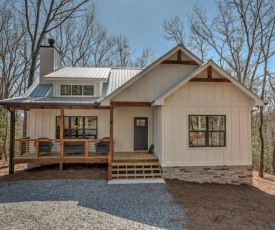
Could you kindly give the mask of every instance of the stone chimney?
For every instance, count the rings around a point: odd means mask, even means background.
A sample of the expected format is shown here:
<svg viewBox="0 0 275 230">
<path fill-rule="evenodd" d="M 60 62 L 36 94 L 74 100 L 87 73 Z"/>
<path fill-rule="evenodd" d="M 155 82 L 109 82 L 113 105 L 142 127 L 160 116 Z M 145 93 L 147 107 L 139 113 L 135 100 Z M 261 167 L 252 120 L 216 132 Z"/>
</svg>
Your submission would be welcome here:
<svg viewBox="0 0 275 230">
<path fill-rule="evenodd" d="M 49 46 L 40 46 L 40 66 L 39 83 L 41 84 L 45 84 L 50 83 L 52 82 L 46 81 L 44 80 L 44 76 L 52 72 L 61 68 L 61 56 L 60 54 L 54 46 L 55 40 L 53 39 L 48 39 Z"/>
</svg>

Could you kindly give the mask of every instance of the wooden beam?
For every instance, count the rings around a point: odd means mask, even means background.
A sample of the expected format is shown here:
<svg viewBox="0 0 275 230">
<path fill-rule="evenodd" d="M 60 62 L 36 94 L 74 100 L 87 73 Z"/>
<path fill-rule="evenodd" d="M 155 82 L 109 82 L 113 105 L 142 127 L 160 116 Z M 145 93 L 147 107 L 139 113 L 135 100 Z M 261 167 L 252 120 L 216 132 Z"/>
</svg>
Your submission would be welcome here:
<svg viewBox="0 0 275 230">
<path fill-rule="evenodd" d="M 36 158 L 39 158 L 39 141 L 36 141 L 35 143 L 36 151 L 36 155 L 35 153 Z"/>
<path fill-rule="evenodd" d="M 211 79 L 212 77 L 212 66 L 209 66 L 207 69 L 207 75 L 208 79 Z"/>
<path fill-rule="evenodd" d="M 108 161 L 108 180 L 112 180 L 112 169 L 113 153 L 113 123 L 114 111 L 114 107 L 111 103 L 110 110 L 110 140 L 109 148 Z"/>
<path fill-rule="evenodd" d="M 63 172 L 63 162 L 60 162 L 59 167 L 59 171 L 62 172 Z"/>
<path fill-rule="evenodd" d="M 181 50 L 178 50 L 177 53 L 177 60 L 180 64 L 181 58 Z"/>
<path fill-rule="evenodd" d="M 231 81 L 225 78 L 194 78 L 189 81 L 191 82 L 229 82 Z"/>
<path fill-rule="evenodd" d="M 10 113 L 10 139 L 9 156 L 9 175 L 14 174 L 14 162 L 13 162 L 15 146 L 15 110 L 11 109 L 8 109 Z"/>
<path fill-rule="evenodd" d="M 120 102 L 116 101 L 112 101 L 111 104 L 111 106 L 116 107 L 151 107 L 151 103 L 149 102 L 128 102 L 122 101 Z"/>
<path fill-rule="evenodd" d="M 8 106 L 13 109 L 25 110 L 34 109 L 91 109 L 104 110 L 108 110 L 111 108 L 108 106 L 84 106 L 86 105 L 80 106 L 67 106 L 49 105 L 19 105 L 21 104 L 12 105 L 12 104 Z M 3 107 L 6 107 L 4 104 Z"/>
<path fill-rule="evenodd" d="M 44 158 L 46 157 L 35 159 L 37 158 L 29 158 L 31 157 L 26 158 L 22 157 L 18 158 L 14 158 L 14 164 L 28 163 L 47 164 L 47 163 L 50 164 L 57 163 L 55 164 L 66 163 L 107 163 L 108 161 L 108 157 L 99 157 L 93 156 L 95 157 L 87 157 L 89 158 L 83 157 L 63 157 L 65 158 L 54 157 Z"/>
<path fill-rule="evenodd" d="M 166 60 L 161 63 L 162 64 L 177 64 L 192 65 L 198 65 L 198 63 L 194 61 L 184 61 L 170 60 Z"/>
<path fill-rule="evenodd" d="M 64 144 L 63 140 L 64 136 L 64 109 L 60 109 L 60 157 L 63 158 L 64 154 Z"/>
<path fill-rule="evenodd" d="M 85 157 L 88 157 L 89 153 L 89 143 L 87 140 L 85 143 Z"/>
</svg>

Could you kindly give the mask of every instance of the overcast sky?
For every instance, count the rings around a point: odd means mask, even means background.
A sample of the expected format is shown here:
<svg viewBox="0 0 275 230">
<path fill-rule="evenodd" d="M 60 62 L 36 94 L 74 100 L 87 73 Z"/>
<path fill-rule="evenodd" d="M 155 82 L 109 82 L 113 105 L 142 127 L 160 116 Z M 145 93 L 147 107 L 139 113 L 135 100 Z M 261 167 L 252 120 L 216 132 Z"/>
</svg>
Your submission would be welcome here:
<svg viewBox="0 0 275 230">
<path fill-rule="evenodd" d="M 178 15 L 184 20 L 187 20 L 186 14 L 190 12 L 194 3 L 198 2 L 204 6 L 211 13 L 215 11 L 216 5 L 213 0 L 135 0 L 94 0 L 100 12 L 99 17 L 100 21 L 108 28 L 111 33 L 119 34 L 121 33 L 129 37 L 131 46 L 135 50 L 136 55 L 140 54 L 144 47 L 149 47 L 154 51 L 156 58 L 161 56 L 175 46 L 175 43 L 169 42 L 162 38 L 163 31 L 162 26 L 163 20 Z"/>
</svg>

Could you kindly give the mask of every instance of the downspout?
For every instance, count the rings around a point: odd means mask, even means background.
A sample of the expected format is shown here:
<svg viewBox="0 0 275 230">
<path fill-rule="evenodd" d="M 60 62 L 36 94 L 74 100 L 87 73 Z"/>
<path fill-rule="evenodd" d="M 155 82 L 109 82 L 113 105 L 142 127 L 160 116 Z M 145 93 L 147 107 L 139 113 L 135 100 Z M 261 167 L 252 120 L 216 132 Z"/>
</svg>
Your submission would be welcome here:
<svg viewBox="0 0 275 230">
<path fill-rule="evenodd" d="M 8 106 L 7 109 L 10 113 L 10 138 L 9 155 L 9 175 L 15 174 L 14 173 L 14 169 L 13 158 L 14 142 L 14 126 L 15 128 L 14 120 L 15 122 L 14 117 L 14 112 L 15 111 L 11 110 Z"/>
</svg>

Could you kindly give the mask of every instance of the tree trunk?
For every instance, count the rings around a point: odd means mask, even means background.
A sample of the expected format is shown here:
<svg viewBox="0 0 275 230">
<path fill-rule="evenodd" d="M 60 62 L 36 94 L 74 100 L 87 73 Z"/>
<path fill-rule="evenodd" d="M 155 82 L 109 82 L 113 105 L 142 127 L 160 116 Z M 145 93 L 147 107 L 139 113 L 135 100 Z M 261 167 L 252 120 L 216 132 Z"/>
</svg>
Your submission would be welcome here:
<svg viewBox="0 0 275 230">
<path fill-rule="evenodd" d="M 272 164 L 273 170 L 273 174 L 275 174 L 275 142 L 274 140 L 273 147 L 273 160 Z"/>
<path fill-rule="evenodd" d="M 263 108 L 261 105 L 260 112 L 260 119 L 259 134 L 261 146 L 260 147 L 260 156 L 259 173 L 259 177 L 263 178 L 264 166 L 264 145 L 263 128 Z"/>
</svg>

